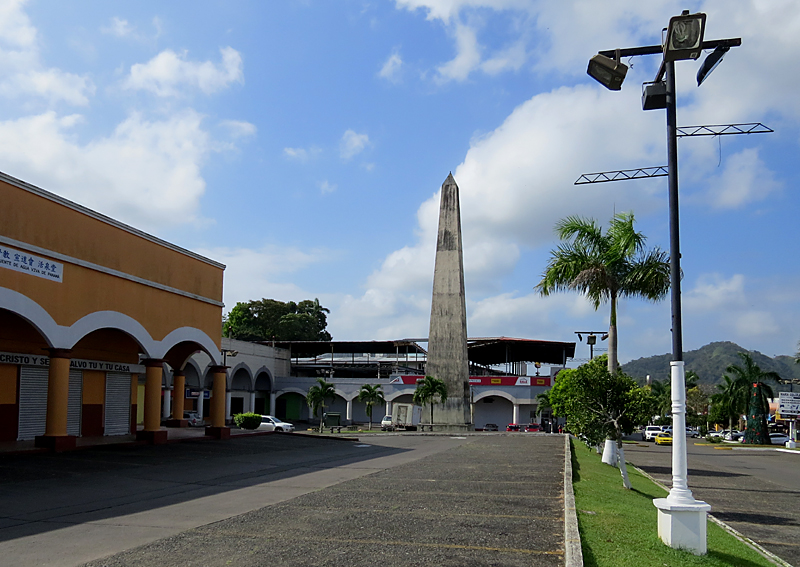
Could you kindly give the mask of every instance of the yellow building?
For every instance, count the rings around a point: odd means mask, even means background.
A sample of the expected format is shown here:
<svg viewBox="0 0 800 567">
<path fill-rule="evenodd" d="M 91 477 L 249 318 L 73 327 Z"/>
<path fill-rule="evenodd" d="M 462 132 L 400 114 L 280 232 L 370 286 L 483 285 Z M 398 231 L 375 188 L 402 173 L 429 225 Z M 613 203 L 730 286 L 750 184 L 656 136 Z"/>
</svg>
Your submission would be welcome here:
<svg viewBox="0 0 800 567">
<path fill-rule="evenodd" d="M 163 368 L 174 369 L 174 392 L 184 392 L 181 370 L 191 355 L 202 350 L 212 359 L 213 387 L 211 408 L 212 432 L 225 436 L 225 369 L 219 366 L 224 266 L 0 172 L 0 418 L 0 442 L 36 438 L 36 445 L 62 450 L 74 447 L 76 436 L 113 435 L 135 433 L 140 374 L 144 385 L 144 428 L 138 436 L 156 442 L 166 441 L 166 431 L 160 429 Z M 184 396 L 177 395 L 172 404 L 173 425 L 182 425 Z"/>
</svg>

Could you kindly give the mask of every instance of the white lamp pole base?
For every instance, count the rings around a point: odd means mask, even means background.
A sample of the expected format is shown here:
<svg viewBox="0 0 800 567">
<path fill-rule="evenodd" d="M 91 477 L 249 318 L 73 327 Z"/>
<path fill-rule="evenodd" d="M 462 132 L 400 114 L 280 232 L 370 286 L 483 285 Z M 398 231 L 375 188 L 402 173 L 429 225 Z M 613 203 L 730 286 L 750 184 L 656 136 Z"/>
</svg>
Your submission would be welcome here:
<svg viewBox="0 0 800 567">
<path fill-rule="evenodd" d="M 684 549 L 696 555 L 705 555 L 707 551 L 707 514 L 712 507 L 705 502 L 697 501 L 692 504 L 673 504 L 666 498 L 652 500 L 658 511 L 658 535 L 665 544 L 676 549 Z"/>
<path fill-rule="evenodd" d="M 673 485 L 667 498 L 652 500 L 658 511 L 658 534 L 662 541 L 672 548 L 688 550 L 697 555 L 704 555 L 707 551 L 707 514 L 711 507 L 707 503 L 695 500 L 688 486 L 687 469 L 687 453 L 685 429 L 685 378 L 683 361 L 671 361 L 671 388 L 673 427 L 672 464 Z"/>
</svg>

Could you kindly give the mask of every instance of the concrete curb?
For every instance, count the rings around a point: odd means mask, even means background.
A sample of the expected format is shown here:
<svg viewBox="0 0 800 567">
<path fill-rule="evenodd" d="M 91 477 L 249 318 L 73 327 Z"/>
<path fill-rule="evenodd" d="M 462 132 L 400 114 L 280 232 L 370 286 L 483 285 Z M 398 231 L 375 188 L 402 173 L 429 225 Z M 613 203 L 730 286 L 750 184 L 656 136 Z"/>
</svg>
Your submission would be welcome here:
<svg viewBox="0 0 800 567">
<path fill-rule="evenodd" d="M 764 548 L 754 541 L 742 534 L 732 527 L 714 516 L 710 512 L 707 517 L 713 522 L 725 530 L 743 543 L 750 547 L 770 561 L 782 567 L 793 567 L 793 566 L 774 554 Z M 634 465 L 632 465 L 638 472 L 669 493 L 669 488 L 653 477 L 645 471 Z"/>
<path fill-rule="evenodd" d="M 571 450 L 569 435 L 564 435 L 565 445 L 564 490 L 564 531 L 565 567 L 583 567 L 583 561 L 580 536 L 578 526 L 577 516 L 572 481 Z"/>
</svg>

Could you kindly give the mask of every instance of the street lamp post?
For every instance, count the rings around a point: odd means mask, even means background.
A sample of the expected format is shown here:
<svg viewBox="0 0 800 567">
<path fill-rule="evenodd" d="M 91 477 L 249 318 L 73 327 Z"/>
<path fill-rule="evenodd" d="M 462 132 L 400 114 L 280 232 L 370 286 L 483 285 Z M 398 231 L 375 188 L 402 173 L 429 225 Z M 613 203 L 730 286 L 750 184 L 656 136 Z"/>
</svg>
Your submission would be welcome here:
<svg viewBox="0 0 800 567">
<path fill-rule="evenodd" d="M 673 359 L 670 364 L 673 427 L 672 464 L 672 487 L 667 498 L 655 499 L 654 504 L 658 510 L 658 536 L 670 547 L 688 549 L 699 556 L 707 552 L 706 532 L 707 516 L 710 507 L 707 503 L 695 500 L 688 486 L 685 422 L 686 413 L 685 394 L 685 375 L 683 355 L 680 286 L 681 271 L 680 262 L 676 91 L 674 60 L 697 59 L 703 49 L 714 48 L 713 61 L 707 59 L 698 75 L 698 84 L 704 80 L 729 48 L 742 44 L 740 39 L 703 42 L 706 14 L 690 14 L 685 10 L 681 15 L 671 18 L 663 46 L 641 47 L 602 52 L 592 58 L 587 73 L 611 90 L 620 90 L 628 68 L 619 59 L 624 56 L 662 53 L 662 63 L 655 81 L 646 88 L 642 103 L 645 110 L 665 108 L 667 123 L 668 180 L 669 186 L 670 270 Z"/>
</svg>

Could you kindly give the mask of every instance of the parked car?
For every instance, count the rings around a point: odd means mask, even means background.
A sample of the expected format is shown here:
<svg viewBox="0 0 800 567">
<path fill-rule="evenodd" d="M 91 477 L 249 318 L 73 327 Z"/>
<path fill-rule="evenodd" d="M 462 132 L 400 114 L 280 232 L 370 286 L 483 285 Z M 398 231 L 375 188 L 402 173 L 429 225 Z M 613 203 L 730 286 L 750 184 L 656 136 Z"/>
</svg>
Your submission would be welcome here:
<svg viewBox="0 0 800 567">
<path fill-rule="evenodd" d="M 519 424 L 515 424 L 511 423 L 513 424 L 508 424 L 506 430 L 507 432 L 516 431 L 520 431 L 520 426 Z"/>
<path fill-rule="evenodd" d="M 392 415 L 385 415 L 382 419 L 380 424 L 382 431 L 393 431 L 393 420 Z"/>
<path fill-rule="evenodd" d="M 699 437 L 699 433 L 695 430 L 689 427 L 685 427 L 685 436 L 694 438 Z M 673 429 L 672 426 L 665 426 L 662 431 L 668 432 L 671 434 L 673 433 Z"/>
<path fill-rule="evenodd" d="M 724 438 L 724 437 L 729 431 L 730 430 L 726 430 L 714 431 L 710 430 L 707 435 L 707 437 L 720 437 Z"/>
<path fill-rule="evenodd" d="M 497 432 L 498 430 L 498 425 L 493 423 L 487 423 L 484 427 L 484 431 L 490 431 Z"/>
<path fill-rule="evenodd" d="M 184 411 L 184 417 L 188 422 L 189 427 L 201 427 L 205 425 L 204 419 L 200 417 L 198 413 L 194 411 Z"/>
<path fill-rule="evenodd" d="M 658 426 L 650 425 L 652 426 L 647 426 L 643 434 L 643 439 L 646 441 L 650 441 L 654 440 L 657 435 L 662 432 L 662 427 Z"/>
<path fill-rule="evenodd" d="M 776 445 L 783 445 L 791 439 L 788 436 L 782 433 L 771 433 L 769 436 L 771 444 Z"/>
<path fill-rule="evenodd" d="M 655 443 L 658 445 L 672 445 L 672 434 L 667 432 L 662 432 L 657 434 L 655 438 Z"/>
<path fill-rule="evenodd" d="M 525 432 L 541 432 L 542 430 L 540 425 L 535 423 L 532 423 L 525 426 Z"/>
<path fill-rule="evenodd" d="M 728 441 L 738 441 L 744 436 L 744 432 L 741 432 L 737 430 L 732 430 L 725 434 L 726 435 L 722 438 Z"/>
<path fill-rule="evenodd" d="M 286 422 L 284 422 L 273 416 L 267 415 L 261 415 L 262 419 L 261 423 L 257 429 L 263 431 L 288 432 L 294 432 L 294 425 Z"/>
</svg>

